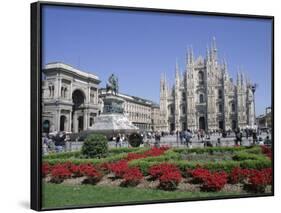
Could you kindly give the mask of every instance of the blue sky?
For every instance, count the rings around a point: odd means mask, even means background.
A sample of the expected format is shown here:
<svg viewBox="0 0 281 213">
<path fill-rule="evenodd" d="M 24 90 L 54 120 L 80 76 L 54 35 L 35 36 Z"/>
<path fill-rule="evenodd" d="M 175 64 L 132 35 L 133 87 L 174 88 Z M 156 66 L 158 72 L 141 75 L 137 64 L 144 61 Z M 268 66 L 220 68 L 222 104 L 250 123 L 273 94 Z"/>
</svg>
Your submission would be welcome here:
<svg viewBox="0 0 281 213">
<path fill-rule="evenodd" d="M 43 64 L 58 61 L 66 63 L 84 71 L 91 72 L 99 76 L 102 81 L 101 86 L 105 86 L 106 79 L 113 73 L 119 77 L 119 84 L 120 92 L 149 99 L 159 103 L 159 86 L 161 73 L 166 73 L 169 83 L 173 83 L 175 71 L 175 63 L 177 58 L 182 72 L 184 72 L 186 47 L 192 45 L 196 58 L 200 55 L 205 56 L 207 45 L 211 43 L 212 36 L 216 37 L 219 58 L 227 60 L 230 75 L 236 80 L 237 66 L 241 67 L 249 78 L 258 85 L 256 93 L 256 109 L 257 115 L 264 113 L 266 107 L 271 105 L 271 22 L 267 20 L 208 16 L 157 13 L 108 10 L 87 8 L 44 6 L 43 13 Z"/>
</svg>

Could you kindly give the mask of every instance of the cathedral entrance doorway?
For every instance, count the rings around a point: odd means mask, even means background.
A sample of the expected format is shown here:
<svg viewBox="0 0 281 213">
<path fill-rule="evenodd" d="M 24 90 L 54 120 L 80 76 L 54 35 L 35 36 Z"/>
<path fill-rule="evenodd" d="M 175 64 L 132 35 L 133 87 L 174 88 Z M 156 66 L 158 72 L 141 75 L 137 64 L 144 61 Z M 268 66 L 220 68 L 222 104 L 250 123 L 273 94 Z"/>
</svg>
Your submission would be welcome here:
<svg viewBox="0 0 281 213">
<path fill-rule="evenodd" d="M 187 129 L 187 124 L 188 123 L 184 122 L 182 124 L 182 131 L 188 130 Z"/>
<path fill-rule="evenodd" d="M 205 130 L 206 126 L 205 128 L 205 117 L 200 117 L 199 120 L 199 129 L 201 129 Z"/>
<path fill-rule="evenodd" d="M 219 121 L 219 129 L 223 130 L 224 129 L 224 125 L 223 121 Z"/>
<path fill-rule="evenodd" d="M 232 130 L 235 130 L 237 128 L 236 121 L 237 120 L 232 120 Z"/>
<path fill-rule="evenodd" d="M 176 124 L 172 123 L 170 125 L 170 132 L 174 131 L 175 129 L 175 125 Z"/>
</svg>

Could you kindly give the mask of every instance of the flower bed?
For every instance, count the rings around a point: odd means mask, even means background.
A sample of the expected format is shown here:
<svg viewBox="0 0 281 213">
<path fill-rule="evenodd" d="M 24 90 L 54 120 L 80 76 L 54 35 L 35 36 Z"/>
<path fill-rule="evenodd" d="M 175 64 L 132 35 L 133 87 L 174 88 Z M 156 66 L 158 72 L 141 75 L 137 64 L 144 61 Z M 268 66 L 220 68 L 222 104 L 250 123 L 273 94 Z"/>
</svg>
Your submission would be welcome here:
<svg viewBox="0 0 281 213">
<path fill-rule="evenodd" d="M 250 148 L 240 147 L 215 148 L 201 149 L 198 153 L 208 153 L 211 155 L 225 152 L 233 154 L 235 160 L 228 160 L 217 162 L 202 162 L 181 160 L 181 153 L 187 153 L 196 154 L 193 149 L 170 149 L 164 146 L 163 148 L 139 149 L 132 152 L 116 152 L 116 154 L 105 158 L 97 159 L 78 159 L 74 158 L 66 159 L 62 158 L 56 159 L 55 158 L 45 159 L 42 165 L 42 177 L 55 183 L 61 183 L 66 179 L 84 177 L 84 183 L 96 184 L 103 178 L 114 177 L 114 179 L 105 181 L 108 183 L 115 180 L 122 186 L 135 186 L 144 181 L 155 181 L 158 185 L 158 189 L 169 190 L 176 190 L 181 183 L 197 184 L 198 190 L 216 192 L 223 189 L 226 184 L 236 184 L 243 186 L 244 189 L 255 193 L 264 193 L 266 187 L 272 184 L 272 180 L 271 159 L 269 158 L 272 154 L 268 147 L 254 147 Z"/>
</svg>

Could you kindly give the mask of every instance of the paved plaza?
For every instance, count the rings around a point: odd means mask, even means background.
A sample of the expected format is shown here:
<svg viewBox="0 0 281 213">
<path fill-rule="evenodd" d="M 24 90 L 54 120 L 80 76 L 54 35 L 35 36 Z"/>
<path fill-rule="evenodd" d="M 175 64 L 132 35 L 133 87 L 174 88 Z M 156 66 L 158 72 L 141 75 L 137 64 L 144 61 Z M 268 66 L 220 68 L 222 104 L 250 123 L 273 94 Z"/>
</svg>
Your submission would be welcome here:
<svg viewBox="0 0 281 213">
<path fill-rule="evenodd" d="M 222 137 L 218 135 L 214 135 L 210 136 L 210 139 L 198 140 L 198 139 L 197 135 L 194 135 L 191 140 L 191 142 L 188 147 L 185 143 L 181 143 L 180 138 L 175 135 L 166 135 L 168 136 L 161 137 L 160 144 L 160 146 L 165 146 L 182 148 L 187 147 L 189 148 L 204 147 L 204 141 L 206 144 L 207 140 L 213 146 L 234 146 L 235 144 L 235 139 L 234 135 L 231 135 L 225 138 L 222 138 Z M 80 150 L 82 146 L 83 142 L 68 142 L 66 145 L 66 151 L 71 151 Z M 250 136 L 249 138 L 243 137 L 242 140 L 242 146 L 250 146 L 253 142 L 252 138 Z M 140 146 L 154 146 L 155 142 L 154 138 L 150 139 L 146 138 L 145 137 L 144 142 L 145 143 Z M 263 133 L 257 137 L 263 139 L 259 141 L 256 143 L 262 145 L 264 140 L 267 136 L 267 134 Z M 128 142 L 124 141 L 117 145 L 117 147 L 129 147 Z M 116 146 L 116 142 L 114 141 L 109 141 L 108 143 L 110 148 L 115 148 Z M 271 135 L 269 135 L 269 139 L 271 139 Z M 218 143 L 218 138 L 220 141 L 220 143 Z"/>
</svg>

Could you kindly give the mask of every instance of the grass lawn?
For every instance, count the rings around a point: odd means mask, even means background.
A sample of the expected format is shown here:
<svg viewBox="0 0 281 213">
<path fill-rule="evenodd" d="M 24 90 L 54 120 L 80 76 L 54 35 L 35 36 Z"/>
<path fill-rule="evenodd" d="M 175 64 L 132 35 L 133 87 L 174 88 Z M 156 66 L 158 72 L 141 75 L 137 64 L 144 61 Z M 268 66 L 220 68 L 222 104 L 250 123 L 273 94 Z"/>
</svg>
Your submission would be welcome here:
<svg viewBox="0 0 281 213">
<path fill-rule="evenodd" d="M 59 184 L 43 183 L 43 208 L 50 208 L 71 206 L 75 206 L 107 204 L 121 203 L 143 201 L 153 201 L 169 199 L 192 198 L 209 197 L 229 195 L 239 195 L 234 193 L 219 192 L 215 193 L 201 192 L 191 192 L 175 191 L 173 192 L 160 190 L 146 189 L 126 188 L 118 187 L 86 185 L 77 185 L 75 186 L 71 185 Z"/>
</svg>

